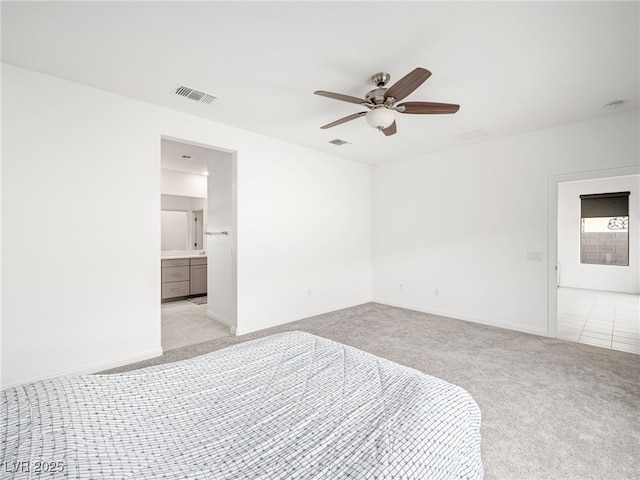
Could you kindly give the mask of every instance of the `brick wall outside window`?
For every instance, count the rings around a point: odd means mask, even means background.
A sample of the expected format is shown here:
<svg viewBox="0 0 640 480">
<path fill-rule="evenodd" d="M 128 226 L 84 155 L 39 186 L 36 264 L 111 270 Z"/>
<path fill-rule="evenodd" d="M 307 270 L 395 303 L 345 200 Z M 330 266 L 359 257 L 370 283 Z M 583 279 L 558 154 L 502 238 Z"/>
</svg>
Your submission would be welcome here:
<svg viewBox="0 0 640 480">
<path fill-rule="evenodd" d="M 622 232 L 581 232 L 581 248 L 580 252 L 581 258 L 581 263 L 590 264 L 615 265 L 621 265 L 628 266 L 629 262 L 628 231 Z"/>
</svg>

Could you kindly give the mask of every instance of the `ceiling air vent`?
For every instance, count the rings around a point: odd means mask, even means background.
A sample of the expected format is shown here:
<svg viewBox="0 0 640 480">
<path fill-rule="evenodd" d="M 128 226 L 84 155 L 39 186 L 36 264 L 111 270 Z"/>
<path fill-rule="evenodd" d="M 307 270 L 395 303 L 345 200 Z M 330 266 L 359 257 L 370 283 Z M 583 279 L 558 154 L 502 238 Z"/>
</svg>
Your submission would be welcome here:
<svg viewBox="0 0 640 480">
<path fill-rule="evenodd" d="M 178 85 L 174 91 L 175 94 L 181 96 L 203 103 L 209 104 L 213 102 L 217 97 L 182 85 Z"/>
<path fill-rule="evenodd" d="M 330 141 L 328 142 L 330 143 L 339 146 L 349 143 L 350 142 L 337 138 Z"/>
</svg>

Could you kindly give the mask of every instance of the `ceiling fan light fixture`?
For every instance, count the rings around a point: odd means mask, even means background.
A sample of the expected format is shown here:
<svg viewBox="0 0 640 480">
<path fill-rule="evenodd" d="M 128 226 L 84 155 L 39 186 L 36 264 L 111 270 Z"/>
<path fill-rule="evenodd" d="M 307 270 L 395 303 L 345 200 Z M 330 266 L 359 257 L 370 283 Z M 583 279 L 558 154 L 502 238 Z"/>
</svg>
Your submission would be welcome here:
<svg viewBox="0 0 640 480">
<path fill-rule="evenodd" d="M 386 84 L 389 80 L 389 75 L 385 73 L 380 73 L 372 75 L 372 81 L 377 88 L 367 93 L 364 99 L 352 96 L 320 90 L 315 91 L 314 94 L 346 102 L 357 104 L 370 110 L 357 112 L 320 127 L 322 129 L 328 129 L 365 116 L 368 124 L 380 131 L 387 137 L 397 134 L 397 125 L 395 121 L 396 112 L 403 114 L 453 114 L 459 110 L 460 105 L 447 103 L 411 101 L 397 104 L 412 93 L 432 75 L 426 68 L 417 67 L 392 85 L 390 88 L 386 88 Z"/>
<path fill-rule="evenodd" d="M 390 126 L 395 120 L 395 112 L 392 110 L 385 107 L 377 107 L 367 112 L 366 117 L 367 123 L 372 127 L 381 130 L 386 128 Z"/>
</svg>

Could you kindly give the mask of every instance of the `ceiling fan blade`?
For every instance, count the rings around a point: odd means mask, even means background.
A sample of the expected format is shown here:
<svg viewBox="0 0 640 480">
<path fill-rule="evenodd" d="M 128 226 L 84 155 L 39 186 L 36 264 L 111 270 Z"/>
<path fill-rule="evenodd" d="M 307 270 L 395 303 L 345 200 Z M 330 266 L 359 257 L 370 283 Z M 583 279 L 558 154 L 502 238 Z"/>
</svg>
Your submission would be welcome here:
<svg viewBox="0 0 640 480">
<path fill-rule="evenodd" d="M 425 102 L 408 102 L 397 105 L 397 112 L 408 114 L 449 114 L 456 113 L 459 109 L 461 105 L 443 103 Z"/>
<path fill-rule="evenodd" d="M 366 100 L 351 96 L 342 94 L 324 91 L 314 91 L 314 94 L 334 99 L 352 103 L 359 104 L 367 103 Z"/>
<path fill-rule="evenodd" d="M 404 99 L 415 90 L 431 76 L 431 72 L 423 68 L 418 67 L 402 78 L 387 90 L 385 94 L 385 98 L 392 97 L 397 101 Z"/>
<path fill-rule="evenodd" d="M 360 112 L 345 117 L 320 127 L 322 129 L 327 129 L 346 122 L 356 119 L 362 116 L 367 114 L 367 112 Z"/>
<path fill-rule="evenodd" d="M 397 134 L 397 126 L 395 120 L 390 126 L 384 129 L 382 129 L 382 131 L 386 137 L 387 136 L 394 135 L 396 132 Z"/>
</svg>

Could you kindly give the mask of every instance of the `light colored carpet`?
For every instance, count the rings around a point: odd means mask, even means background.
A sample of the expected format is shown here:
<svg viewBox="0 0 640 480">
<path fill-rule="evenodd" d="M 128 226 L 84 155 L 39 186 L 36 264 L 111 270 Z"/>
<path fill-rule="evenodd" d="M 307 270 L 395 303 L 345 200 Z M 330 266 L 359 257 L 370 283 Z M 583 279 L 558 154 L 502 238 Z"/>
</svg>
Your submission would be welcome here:
<svg viewBox="0 0 640 480">
<path fill-rule="evenodd" d="M 640 355 L 536 336 L 373 303 L 369 303 L 238 337 L 230 336 L 170 351 L 158 358 L 108 371 L 114 373 L 191 357 L 244 341 L 282 331 L 301 330 L 341 342 L 462 386 L 475 398 L 482 411 L 482 448 L 486 479 L 512 480 L 607 480 L 640 478 Z"/>
</svg>

